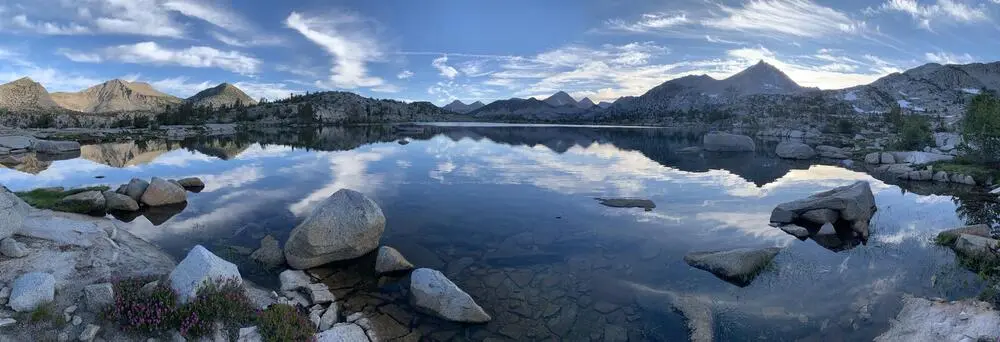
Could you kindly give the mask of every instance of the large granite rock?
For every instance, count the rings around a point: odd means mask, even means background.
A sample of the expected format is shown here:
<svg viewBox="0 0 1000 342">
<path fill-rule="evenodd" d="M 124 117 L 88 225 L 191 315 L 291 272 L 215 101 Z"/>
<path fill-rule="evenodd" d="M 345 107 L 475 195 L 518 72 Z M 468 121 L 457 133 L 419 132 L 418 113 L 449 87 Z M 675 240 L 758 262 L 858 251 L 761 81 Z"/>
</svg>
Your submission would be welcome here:
<svg viewBox="0 0 1000 342">
<path fill-rule="evenodd" d="M 136 178 L 134 178 L 126 185 L 125 194 L 134 200 L 139 201 L 149 185 L 149 183 L 144 180 Z"/>
<path fill-rule="evenodd" d="M 5 187 L 0 186 L 0 239 L 6 238 L 14 234 L 22 225 L 25 216 L 31 207 Z"/>
<path fill-rule="evenodd" d="M 799 219 L 801 215 L 811 210 L 824 209 L 829 209 L 839 213 L 839 219 L 851 222 L 851 228 L 863 239 L 868 239 L 869 222 L 876 209 L 874 197 L 867 181 L 859 181 L 851 185 L 839 187 L 812 195 L 807 198 L 778 205 L 772 212 L 770 222 L 777 224 L 790 224 Z"/>
<path fill-rule="evenodd" d="M 985 224 L 976 224 L 978 225 L 973 225 L 958 227 L 939 232 L 937 236 L 937 240 L 945 245 L 953 245 L 961 234 L 968 234 L 988 238 L 992 238 L 990 225 Z"/>
<path fill-rule="evenodd" d="M 711 272 L 721 279 L 742 287 L 749 285 L 762 269 L 770 263 L 781 249 L 776 247 L 762 249 L 742 248 L 722 251 L 696 252 L 687 254 L 684 259 L 690 266 Z"/>
<path fill-rule="evenodd" d="M 178 295 L 179 299 L 183 304 L 196 297 L 198 290 L 210 283 L 220 284 L 224 281 L 232 281 L 242 285 L 242 279 L 237 266 L 215 255 L 200 245 L 196 245 L 169 275 L 170 286 Z"/>
<path fill-rule="evenodd" d="M 43 304 L 54 301 L 55 292 L 55 279 L 50 273 L 35 272 L 24 274 L 15 279 L 12 285 L 12 289 L 11 294 L 8 300 L 8 305 L 15 311 L 20 312 L 31 311 Z"/>
<path fill-rule="evenodd" d="M 805 160 L 806 159 L 811 159 L 815 157 L 816 153 L 814 149 L 804 143 L 791 141 L 783 141 L 777 145 L 775 152 L 780 158 Z"/>
<path fill-rule="evenodd" d="M 200 178 L 194 177 L 189 177 L 178 180 L 177 179 L 177 183 L 183 187 L 188 188 L 200 188 L 205 186 L 204 182 Z"/>
<path fill-rule="evenodd" d="M 959 234 L 952 247 L 957 252 L 963 255 L 971 257 L 988 257 L 994 260 L 997 256 L 990 251 L 998 248 L 998 240 L 986 237 L 968 234 Z"/>
<path fill-rule="evenodd" d="M 872 152 L 874 153 L 870 153 L 865 156 L 865 162 L 868 164 L 879 164 L 881 163 L 880 158 L 880 153 L 878 152 Z"/>
<path fill-rule="evenodd" d="M 106 203 L 104 195 L 99 191 L 87 191 L 64 197 L 59 203 L 59 210 L 63 211 L 79 213 L 86 213 L 101 212 L 106 209 Z"/>
<path fill-rule="evenodd" d="M 987 303 L 974 300 L 966 300 L 951 302 L 940 302 L 904 295 L 902 308 L 894 320 L 890 320 L 890 328 L 874 339 L 878 342 L 948 341 L 966 341 L 991 340 L 1000 335 L 1000 315 Z"/>
<path fill-rule="evenodd" d="M 285 259 L 291 267 L 297 269 L 307 269 L 335 261 L 357 258 L 373 250 L 377 247 L 385 227 L 385 217 L 376 203 L 359 192 L 347 189 L 341 189 L 319 204 L 303 222 L 293 229 L 285 245 Z"/>
<path fill-rule="evenodd" d="M 718 132 L 712 132 L 706 134 L 703 139 L 703 143 L 705 151 L 726 152 L 750 152 L 755 151 L 756 147 L 753 139 L 747 136 Z"/>
<path fill-rule="evenodd" d="M 251 254 L 251 258 L 267 267 L 275 267 L 285 264 L 285 259 L 284 254 L 281 248 L 279 241 L 270 235 L 266 235 L 260 242 L 260 247 Z"/>
<path fill-rule="evenodd" d="M 128 196 L 116 192 L 108 191 L 103 192 L 106 208 L 109 210 L 128 211 L 130 212 L 139 210 L 139 204 L 135 200 Z"/>
<path fill-rule="evenodd" d="M 419 309 L 451 321 L 473 323 L 484 323 L 490 321 L 491 317 L 466 293 L 444 276 L 440 271 L 424 268 L 418 268 L 411 273 L 410 296 L 410 302 Z"/>
<path fill-rule="evenodd" d="M 414 268 L 414 265 L 404 258 L 402 254 L 393 248 L 386 246 L 380 247 L 377 255 L 375 268 L 377 273 L 386 273 L 400 271 L 410 270 Z"/>
<path fill-rule="evenodd" d="M 186 202 L 186 192 L 182 187 L 161 178 L 153 177 L 149 185 L 145 190 L 140 198 L 141 202 L 149 206 L 159 206 Z"/>
</svg>

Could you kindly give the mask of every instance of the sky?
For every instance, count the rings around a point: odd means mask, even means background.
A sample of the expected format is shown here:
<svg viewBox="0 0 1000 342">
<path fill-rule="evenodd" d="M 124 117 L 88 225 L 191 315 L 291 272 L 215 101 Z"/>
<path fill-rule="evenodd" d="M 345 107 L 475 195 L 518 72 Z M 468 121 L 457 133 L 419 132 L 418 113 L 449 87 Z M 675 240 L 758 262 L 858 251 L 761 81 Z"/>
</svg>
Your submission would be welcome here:
<svg viewBox="0 0 1000 342">
<path fill-rule="evenodd" d="M 802 86 L 836 89 L 869 83 L 880 77 L 927 63 L 993 62 L 1000 59 L 1000 0 L 896 0 L 862 1 L 762 0 L 740 1 L 700 0 L 523 0 L 489 1 L 447 0 L 391 1 L 34 0 L 28 1 L 0 0 L 0 83 L 28 76 L 51 91 L 78 91 L 114 78 L 147 82 L 162 91 L 184 98 L 225 81 L 234 84 L 255 98 L 281 99 L 292 93 L 340 90 L 377 98 L 432 102 L 442 105 L 457 99 L 467 103 L 519 97 L 545 97 L 562 89 L 578 99 L 588 97 L 597 102 L 638 95 L 670 79 L 699 73 L 722 79 L 762 60 L 778 67 Z"/>
</svg>

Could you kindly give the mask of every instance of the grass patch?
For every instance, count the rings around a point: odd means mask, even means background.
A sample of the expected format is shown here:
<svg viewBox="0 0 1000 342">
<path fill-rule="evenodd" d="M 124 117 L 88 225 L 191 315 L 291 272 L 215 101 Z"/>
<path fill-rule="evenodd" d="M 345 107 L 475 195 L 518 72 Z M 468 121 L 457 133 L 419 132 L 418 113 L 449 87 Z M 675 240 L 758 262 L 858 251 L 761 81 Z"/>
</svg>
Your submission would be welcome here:
<svg viewBox="0 0 1000 342">
<path fill-rule="evenodd" d="M 107 186 L 96 186 L 94 187 L 88 187 L 73 189 L 62 191 L 54 191 L 50 189 L 39 189 L 23 192 L 16 192 L 15 194 L 31 206 L 41 209 L 48 209 L 67 212 L 78 212 L 89 210 L 89 206 L 74 203 L 66 204 L 60 203 L 63 198 L 76 194 L 89 191 L 96 191 L 103 192 L 111 189 Z"/>
<path fill-rule="evenodd" d="M 313 326 L 306 315 L 294 307 L 289 305 L 281 304 L 275 304 L 262 312 L 258 320 L 258 330 L 265 342 L 298 341 L 310 341 L 313 336 Z"/>
<path fill-rule="evenodd" d="M 142 287 L 155 279 L 151 278 L 136 278 L 115 282 L 115 302 L 113 306 L 106 309 L 102 316 L 107 320 L 118 323 L 123 331 L 141 334 L 162 333 L 175 329 L 188 339 L 209 336 L 214 332 L 216 322 L 223 324 L 231 336 L 235 336 L 238 328 L 255 325 L 259 326 L 261 330 L 270 332 L 276 339 L 265 338 L 266 341 L 280 341 L 309 340 L 316 331 L 310 321 L 301 312 L 296 316 L 290 314 L 278 305 L 273 305 L 268 310 L 262 311 L 258 310 L 247 296 L 243 285 L 232 279 L 200 288 L 196 297 L 187 303 L 181 305 L 177 296 L 167 284 L 159 284 L 143 292 Z"/>
</svg>

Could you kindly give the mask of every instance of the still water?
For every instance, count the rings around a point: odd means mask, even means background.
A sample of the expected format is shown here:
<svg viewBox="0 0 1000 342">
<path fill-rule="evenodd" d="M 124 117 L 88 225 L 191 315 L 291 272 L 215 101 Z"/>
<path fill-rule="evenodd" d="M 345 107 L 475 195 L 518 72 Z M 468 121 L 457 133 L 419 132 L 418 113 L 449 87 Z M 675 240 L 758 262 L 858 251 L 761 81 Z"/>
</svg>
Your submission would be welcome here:
<svg viewBox="0 0 1000 342">
<path fill-rule="evenodd" d="M 651 128 L 435 126 L 403 136 L 386 127 L 327 128 L 302 132 L 259 132 L 223 138 L 85 145 L 79 158 L 53 161 L 30 160 L 0 171 L 0 183 L 16 191 L 48 186 L 119 185 L 133 178 L 200 176 L 208 186 L 190 197 L 186 207 L 135 217 L 121 217 L 121 226 L 160 246 L 179 260 L 196 243 L 238 263 L 244 275 L 262 284 L 275 286 L 276 271 L 263 270 L 246 257 L 268 233 L 283 241 L 314 205 L 342 187 L 357 190 L 377 201 L 388 219 L 382 243 L 395 247 L 418 266 L 442 270 L 495 318 L 481 327 L 450 324 L 413 312 L 398 291 L 400 279 L 377 279 L 369 272 L 370 260 L 336 266 L 328 272 L 345 311 L 367 311 L 384 317 L 386 336 L 399 337 L 415 330 L 424 340 L 590 340 L 675 341 L 689 338 L 688 324 L 708 327 L 717 340 L 869 340 L 885 330 L 900 306 L 901 294 L 957 299 L 976 295 L 981 285 L 974 275 L 958 266 L 951 251 L 932 245 L 935 232 L 992 217 L 984 206 L 959 196 L 912 193 L 859 172 L 831 166 L 781 160 L 768 153 L 745 154 L 677 153 L 681 148 L 698 145 L 699 134 Z M 870 181 L 878 209 L 872 220 L 871 239 L 864 245 L 831 239 L 801 241 L 767 224 L 771 209 L 778 204 L 859 180 Z M 735 286 L 684 263 L 683 255 L 695 251 L 772 246 L 784 248 L 767 270 L 746 287 Z M 651 211 L 603 207 L 594 197 L 635 197 L 652 199 L 657 207 Z"/>
</svg>

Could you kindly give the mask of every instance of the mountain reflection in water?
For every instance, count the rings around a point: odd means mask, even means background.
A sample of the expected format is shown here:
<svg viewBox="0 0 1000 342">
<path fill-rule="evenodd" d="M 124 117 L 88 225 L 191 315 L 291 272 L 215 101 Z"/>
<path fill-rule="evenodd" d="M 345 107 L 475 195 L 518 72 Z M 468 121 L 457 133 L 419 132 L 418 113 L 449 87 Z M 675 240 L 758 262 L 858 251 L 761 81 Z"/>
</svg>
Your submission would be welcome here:
<svg viewBox="0 0 1000 342">
<path fill-rule="evenodd" d="M 410 322 L 427 340 L 540 339 L 555 335 L 565 340 L 587 340 L 621 328 L 633 340 L 684 340 L 692 322 L 723 340 L 861 340 L 876 337 L 896 312 L 902 292 L 928 297 L 960 298 L 978 292 L 975 276 L 957 266 L 951 252 L 928 243 L 936 231 L 964 224 L 996 221 L 997 203 L 956 187 L 898 186 L 879 181 L 866 174 L 842 168 L 776 158 L 764 142 L 757 153 L 680 153 L 681 149 L 699 145 L 702 132 L 651 128 L 577 127 L 474 127 L 424 126 L 422 130 L 395 130 L 384 125 L 303 130 L 257 130 L 222 138 L 114 143 L 84 146 L 79 157 L 43 162 L 3 164 L 14 169 L 0 171 L 0 182 L 16 191 L 43 186 L 75 186 L 125 183 L 131 178 L 199 176 L 207 185 L 201 193 L 192 194 L 182 211 L 121 218 L 121 225 L 180 258 L 193 244 L 202 244 L 239 265 L 243 274 L 268 286 L 277 280 L 273 271 L 260 269 L 245 255 L 267 234 L 283 241 L 291 228 L 305 217 L 316 202 L 345 187 L 364 192 L 380 205 L 388 220 L 382 243 L 395 247 L 417 266 L 439 269 L 475 298 L 496 319 L 484 326 L 453 325 L 417 315 Z M 809 241 L 800 241 L 767 223 L 773 206 L 858 180 L 870 181 L 878 205 L 868 246 L 821 231 Z M 784 247 L 772 266 L 745 288 L 735 287 L 682 262 L 686 252 L 771 246 Z M 364 265 L 354 264 L 337 273 L 352 291 L 337 294 L 347 310 L 379 310 L 409 305 L 393 289 L 394 280 L 378 280 Z M 593 198 L 644 198 L 656 203 L 654 209 L 605 207 Z"/>
</svg>

